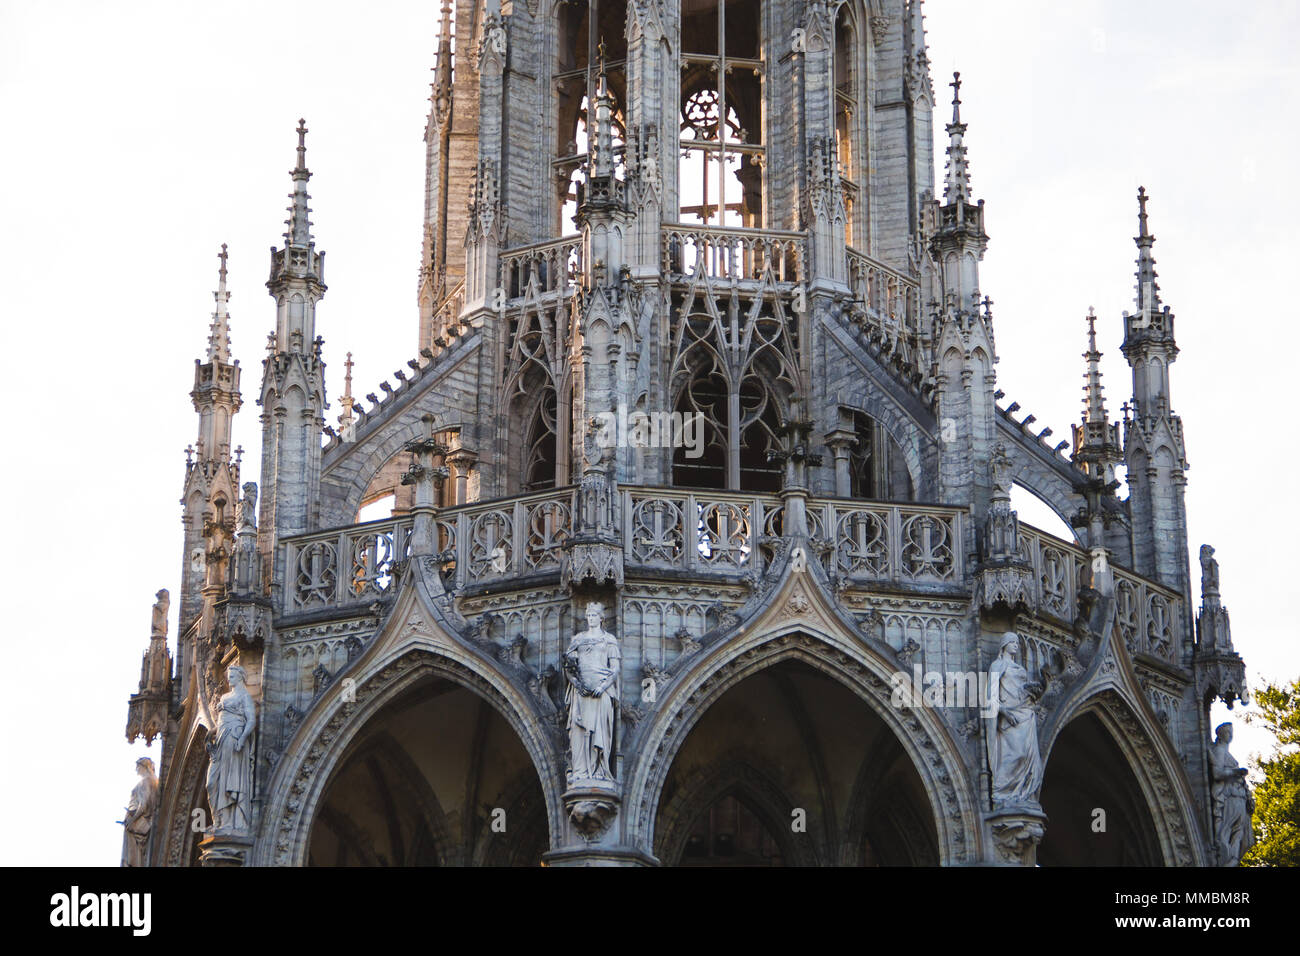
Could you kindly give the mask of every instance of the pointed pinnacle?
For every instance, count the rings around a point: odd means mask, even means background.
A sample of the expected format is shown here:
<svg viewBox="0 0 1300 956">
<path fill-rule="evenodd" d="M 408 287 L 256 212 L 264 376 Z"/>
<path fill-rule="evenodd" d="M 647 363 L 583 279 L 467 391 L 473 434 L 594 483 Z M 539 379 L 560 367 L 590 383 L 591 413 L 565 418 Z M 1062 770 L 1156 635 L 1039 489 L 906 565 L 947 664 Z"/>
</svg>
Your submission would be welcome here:
<svg viewBox="0 0 1300 956">
<path fill-rule="evenodd" d="M 1088 351 L 1084 354 L 1087 364 L 1085 375 L 1085 397 L 1083 401 L 1085 408 L 1083 419 L 1085 423 L 1104 424 L 1107 420 L 1103 396 L 1102 379 L 1099 362 L 1102 354 L 1097 350 L 1095 325 L 1096 317 L 1094 308 L 1090 306 L 1086 318 L 1088 325 Z"/>
<path fill-rule="evenodd" d="M 307 182 L 312 176 L 306 165 L 306 154 L 305 137 L 308 130 L 305 124 L 305 119 L 300 119 L 298 127 L 297 166 L 290 172 L 295 189 L 290 195 L 292 203 L 288 210 L 290 217 L 286 222 L 285 246 L 311 247 L 312 241 L 310 231 L 311 223 L 308 217 L 311 210 L 307 204 L 310 197 L 307 191 Z"/>
<path fill-rule="evenodd" d="M 1139 234 L 1134 240 L 1139 252 L 1136 262 L 1136 307 L 1139 314 L 1148 315 L 1153 311 L 1160 311 L 1159 287 L 1156 281 L 1157 275 L 1152 248 L 1156 238 L 1149 233 L 1148 225 L 1147 202 L 1149 198 L 1144 187 L 1140 187 L 1138 192 L 1139 212 Z"/>
<path fill-rule="evenodd" d="M 953 107 L 953 117 L 951 126 L 961 126 L 960 113 L 960 85 L 961 87 L 960 74 L 957 70 L 953 72 L 954 81 L 949 84 L 954 90 L 954 95 L 952 103 Z"/>
<path fill-rule="evenodd" d="M 213 314 L 209 338 L 207 354 L 208 362 L 229 364 L 230 360 L 230 344 L 227 306 L 230 294 L 227 290 L 227 245 L 223 243 L 219 255 L 220 263 L 218 289 L 213 293 L 216 304 L 216 310 Z"/>
</svg>

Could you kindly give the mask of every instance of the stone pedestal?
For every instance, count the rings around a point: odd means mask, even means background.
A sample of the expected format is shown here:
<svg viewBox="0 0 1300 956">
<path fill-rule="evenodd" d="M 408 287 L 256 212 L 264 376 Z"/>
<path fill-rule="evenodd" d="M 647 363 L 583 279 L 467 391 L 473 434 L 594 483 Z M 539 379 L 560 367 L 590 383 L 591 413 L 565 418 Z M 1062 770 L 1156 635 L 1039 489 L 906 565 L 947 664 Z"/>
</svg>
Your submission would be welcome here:
<svg viewBox="0 0 1300 956">
<path fill-rule="evenodd" d="M 990 838 L 989 851 L 986 862 L 991 865 L 1004 866 L 1036 866 L 1036 849 L 1045 834 L 1048 818 L 1037 805 L 1020 807 L 1000 808 L 987 816 L 986 821 Z"/>
<path fill-rule="evenodd" d="M 655 865 L 656 861 L 641 849 L 618 844 L 619 828 L 614 825 L 620 807 L 621 799 L 617 783 L 607 780 L 570 779 L 563 800 L 576 840 L 567 846 L 547 854 L 545 860 L 548 865 L 565 866 L 598 866 Z"/>
<path fill-rule="evenodd" d="M 251 835 L 214 832 L 203 838 L 199 845 L 200 853 L 199 862 L 202 867 L 236 867 L 246 865 L 253 842 Z"/>
</svg>

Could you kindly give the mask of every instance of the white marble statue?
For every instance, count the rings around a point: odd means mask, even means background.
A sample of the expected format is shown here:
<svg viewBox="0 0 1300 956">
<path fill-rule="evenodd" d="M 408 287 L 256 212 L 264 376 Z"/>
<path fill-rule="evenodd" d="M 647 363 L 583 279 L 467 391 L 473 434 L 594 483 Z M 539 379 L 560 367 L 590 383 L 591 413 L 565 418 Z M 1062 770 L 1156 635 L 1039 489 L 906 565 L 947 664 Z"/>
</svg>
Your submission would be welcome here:
<svg viewBox="0 0 1300 956">
<path fill-rule="evenodd" d="M 588 628 L 572 638 L 564 656 L 564 670 L 567 680 L 566 698 L 569 708 L 570 782 L 613 780 L 610 758 L 613 747 L 615 708 L 618 698 L 618 682 L 621 654 L 617 639 L 601 627 L 604 611 L 602 604 L 594 602 L 587 606 L 586 616 Z"/>
<path fill-rule="evenodd" d="M 1246 780 L 1247 769 L 1240 767 L 1228 748 L 1233 736 L 1233 725 L 1228 721 L 1216 727 L 1215 741 L 1209 749 L 1214 838 L 1219 865 L 1235 867 L 1254 842 L 1252 823 L 1255 801 Z"/>
<path fill-rule="evenodd" d="M 206 783 L 214 830 L 229 832 L 247 832 L 250 826 L 250 803 L 252 788 L 252 766 L 246 745 L 255 728 L 255 705 L 245 685 L 245 670 L 237 665 L 231 665 L 226 673 L 231 690 L 220 698 L 217 707 L 217 727 L 206 743 L 210 759 Z"/>
<path fill-rule="evenodd" d="M 1035 804 L 1042 777 L 1042 767 L 1039 753 L 1037 720 L 1033 705 L 1038 688 L 1018 659 L 1021 643 L 1018 634 L 1010 631 L 1004 634 L 998 656 L 989 668 L 992 713 L 988 720 L 987 743 L 994 807 Z"/>
<path fill-rule="evenodd" d="M 126 867 L 147 867 L 147 845 L 158 802 L 158 783 L 152 760 L 144 756 L 136 761 L 136 770 L 140 778 L 133 790 L 122 823 L 125 829 L 121 866 Z"/>
</svg>

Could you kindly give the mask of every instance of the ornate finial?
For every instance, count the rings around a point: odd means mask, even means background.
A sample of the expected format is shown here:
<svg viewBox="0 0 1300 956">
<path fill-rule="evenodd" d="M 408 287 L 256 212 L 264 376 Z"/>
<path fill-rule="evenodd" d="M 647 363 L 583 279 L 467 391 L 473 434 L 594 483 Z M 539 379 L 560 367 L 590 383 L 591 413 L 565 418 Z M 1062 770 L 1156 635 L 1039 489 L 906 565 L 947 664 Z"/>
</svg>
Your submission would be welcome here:
<svg viewBox="0 0 1300 956">
<path fill-rule="evenodd" d="M 1144 187 L 1139 187 L 1138 195 L 1139 211 L 1139 235 L 1134 239 L 1139 251 L 1139 256 L 1136 262 L 1136 310 L 1138 315 L 1143 317 L 1143 325 L 1149 324 L 1151 313 L 1160 311 L 1159 287 L 1156 281 L 1157 275 L 1152 248 L 1155 238 L 1150 234 L 1148 226 L 1147 202 L 1149 197 Z"/>
<path fill-rule="evenodd" d="M 946 204 L 962 204 L 970 202 L 969 172 L 963 138 L 966 128 L 960 118 L 960 73 L 954 70 L 954 79 L 950 86 L 954 89 L 953 106 L 953 120 L 945 128 L 951 140 L 947 149 L 947 170 L 944 191 L 944 200 Z"/>
<path fill-rule="evenodd" d="M 1085 375 L 1085 396 L 1083 402 L 1085 409 L 1083 419 L 1085 423 L 1105 424 L 1107 420 L 1103 397 L 1103 389 L 1099 361 L 1102 354 L 1097 350 L 1095 324 L 1096 317 L 1094 308 L 1090 305 L 1086 318 L 1088 326 L 1088 350 L 1083 356 L 1087 363 Z"/>
<path fill-rule="evenodd" d="M 307 204 L 310 197 L 307 191 L 307 182 L 312 176 L 306 165 L 306 154 L 305 137 L 308 131 L 304 119 L 300 119 L 298 127 L 297 165 L 291 172 L 295 190 L 290 196 L 292 203 L 288 210 L 290 215 L 285 236 L 286 246 L 310 247 L 312 243 L 308 216 L 310 210 Z"/>
<path fill-rule="evenodd" d="M 214 293 L 216 308 L 211 321 L 207 354 L 208 362 L 217 362 L 227 364 L 231 361 L 228 318 L 227 264 L 228 260 L 227 246 L 224 242 L 221 246 L 218 289 Z"/>
<path fill-rule="evenodd" d="M 354 364 L 350 350 L 346 355 L 345 364 L 345 381 L 344 392 L 340 399 L 340 403 L 343 407 L 343 411 L 339 417 L 340 425 L 346 427 L 354 420 L 353 408 L 355 403 L 352 393 L 352 371 Z"/>
</svg>

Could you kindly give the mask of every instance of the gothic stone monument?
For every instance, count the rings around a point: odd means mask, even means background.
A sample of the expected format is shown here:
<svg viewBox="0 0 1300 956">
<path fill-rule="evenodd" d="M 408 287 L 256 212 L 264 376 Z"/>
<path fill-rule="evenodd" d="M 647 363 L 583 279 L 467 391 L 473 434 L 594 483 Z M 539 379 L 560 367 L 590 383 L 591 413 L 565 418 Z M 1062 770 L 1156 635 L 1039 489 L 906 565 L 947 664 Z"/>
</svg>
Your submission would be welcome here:
<svg viewBox="0 0 1300 956">
<path fill-rule="evenodd" d="M 1083 417 L 1058 445 L 997 388 L 993 306 L 979 283 L 988 211 L 973 189 L 958 77 L 934 87 L 921 0 L 559 0 L 443 4 L 425 137 L 426 165 L 412 351 L 392 380 L 353 390 L 351 342 L 326 344 L 324 259 L 309 222 L 307 123 L 299 122 L 287 230 L 270 255 L 268 341 L 259 387 L 261 461 L 248 466 L 230 442 L 242 381 L 229 341 L 228 251 L 222 246 L 215 308 L 192 391 L 199 432 L 185 459 L 176 650 L 155 624 L 126 733 L 162 740 L 158 805 L 141 854 L 150 865 L 878 865 L 1201 865 L 1234 861 L 1249 842 L 1249 793 L 1224 743 L 1211 745 L 1209 704 L 1245 694 L 1212 549 L 1204 552 L 1199 614 L 1186 540 L 1184 431 L 1171 390 L 1176 321 L 1157 284 L 1146 191 L 1138 192 L 1136 302 L 1122 317 L 1087 316 Z M 893 677 L 914 673 L 998 678 L 991 715 L 977 700 L 893 707 Z M 1134 373 L 1121 420 L 1103 402 L 1099 338 L 1115 341 Z M 1010 501 L 1014 485 L 1034 493 L 1065 520 L 1060 536 L 1021 523 Z M 344 386 L 327 421 L 324 362 L 346 356 Z M 1134 806 L 1097 835 L 1088 826 L 1096 806 Z M 934 123 L 944 122 L 946 157 L 934 156 Z"/>
</svg>

